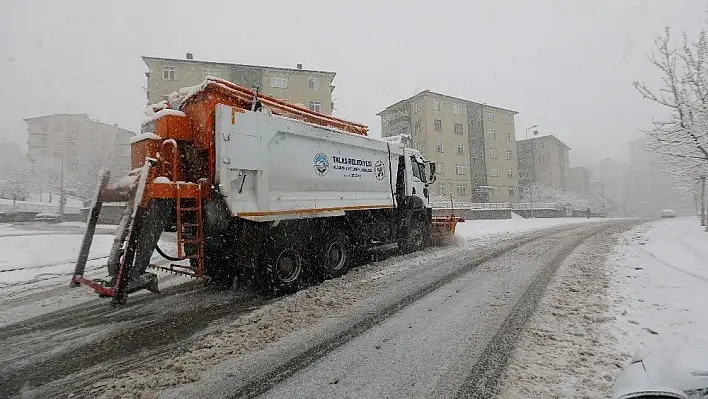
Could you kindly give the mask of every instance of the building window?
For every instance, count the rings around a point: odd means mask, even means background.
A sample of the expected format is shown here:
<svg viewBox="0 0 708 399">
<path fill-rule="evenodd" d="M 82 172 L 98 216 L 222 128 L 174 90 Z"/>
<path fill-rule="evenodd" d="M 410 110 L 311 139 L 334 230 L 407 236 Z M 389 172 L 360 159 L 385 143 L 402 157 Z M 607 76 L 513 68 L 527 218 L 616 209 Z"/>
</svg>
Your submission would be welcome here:
<svg viewBox="0 0 708 399">
<path fill-rule="evenodd" d="M 433 110 L 436 111 L 441 111 L 441 105 L 439 100 L 433 100 Z"/>
<path fill-rule="evenodd" d="M 464 133 L 463 125 L 459 123 L 455 123 L 454 126 L 454 131 L 456 134 L 463 135 Z"/>
<path fill-rule="evenodd" d="M 465 196 L 467 192 L 466 187 L 465 185 L 458 185 L 457 188 L 457 192 L 458 196 Z"/>
<path fill-rule="evenodd" d="M 511 150 L 507 150 L 506 153 L 506 159 L 508 160 L 512 160 L 512 152 Z"/>
<path fill-rule="evenodd" d="M 495 113 L 493 111 L 489 111 L 488 114 L 488 121 L 495 121 L 496 117 Z"/>
<path fill-rule="evenodd" d="M 513 178 L 513 171 L 512 169 L 508 169 L 507 172 L 507 177 L 509 178 Z"/>
<path fill-rule="evenodd" d="M 411 111 L 412 113 L 416 113 L 420 112 L 420 104 L 416 102 L 415 102 L 411 104 Z"/>
<path fill-rule="evenodd" d="M 414 133 L 417 134 L 421 134 L 422 132 L 422 125 L 420 121 L 416 121 L 414 125 Z"/>
<path fill-rule="evenodd" d="M 446 193 L 445 186 L 442 184 L 441 183 L 438 187 L 438 194 L 441 195 L 445 195 Z"/>
<path fill-rule="evenodd" d="M 417 151 L 422 151 L 422 147 L 420 143 L 416 143 L 415 142 L 414 147 Z"/>
<path fill-rule="evenodd" d="M 454 105 L 453 103 L 453 114 L 457 115 L 461 115 L 462 113 L 462 106 L 459 104 L 455 103 Z"/>
<path fill-rule="evenodd" d="M 512 142 L 512 136 L 510 131 L 507 131 L 506 134 L 506 142 L 508 143 Z"/>
<path fill-rule="evenodd" d="M 315 77 L 309 79 L 308 84 L 309 89 L 313 91 L 319 91 L 320 89 L 320 79 Z"/>
<path fill-rule="evenodd" d="M 496 141 L 497 137 L 496 132 L 495 130 L 490 130 L 489 133 L 490 140 L 495 141 Z"/>
<path fill-rule="evenodd" d="M 317 112 L 321 112 L 321 103 L 318 101 L 310 101 L 309 104 L 309 109 L 312 111 Z"/>
<path fill-rule="evenodd" d="M 464 146 L 462 144 L 458 144 L 457 146 L 456 144 L 455 153 L 458 154 L 464 154 Z"/>
<path fill-rule="evenodd" d="M 222 78 L 221 77 L 221 69 L 213 68 L 202 68 L 202 79 L 204 80 L 208 77 Z"/>
<path fill-rule="evenodd" d="M 511 116 L 507 115 L 505 115 L 504 118 L 505 125 L 510 125 L 511 123 Z"/>
<path fill-rule="evenodd" d="M 544 162 L 544 156 L 542 155 L 538 155 L 537 157 L 537 161 L 541 164 L 545 163 Z"/>
<path fill-rule="evenodd" d="M 287 78 L 280 76 L 270 77 L 270 86 L 274 88 L 287 88 L 288 86 L 288 82 Z"/>
<path fill-rule="evenodd" d="M 508 192 L 509 196 L 514 197 L 515 195 L 515 190 L 513 186 L 509 186 L 508 188 Z"/>
<path fill-rule="evenodd" d="M 498 167 L 493 167 L 491 170 L 491 174 L 489 174 L 493 177 L 498 177 L 499 175 L 499 171 Z"/>
<path fill-rule="evenodd" d="M 442 176 L 445 175 L 444 163 L 440 162 L 437 162 L 436 165 L 436 175 Z"/>
<path fill-rule="evenodd" d="M 441 120 L 437 119 L 435 119 L 434 122 L 434 131 L 441 132 L 442 130 L 442 124 Z"/>
<path fill-rule="evenodd" d="M 163 80 L 172 80 L 172 81 L 176 80 L 176 68 L 171 66 L 164 66 L 163 69 Z"/>
<path fill-rule="evenodd" d="M 443 153 L 444 152 L 443 143 L 438 141 L 436 141 L 435 144 L 435 152 L 439 153 Z"/>
<path fill-rule="evenodd" d="M 466 173 L 466 168 L 467 168 L 465 164 L 457 164 L 455 165 L 456 175 L 465 175 Z"/>
<path fill-rule="evenodd" d="M 57 150 L 59 149 L 53 151 L 54 158 L 60 158 L 61 156 L 61 150 Z"/>
<path fill-rule="evenodd" d="M 490 158 L 493 159 L 497 159 L 498 157 L 496 149 L 490 149 Z"/>
</svg>

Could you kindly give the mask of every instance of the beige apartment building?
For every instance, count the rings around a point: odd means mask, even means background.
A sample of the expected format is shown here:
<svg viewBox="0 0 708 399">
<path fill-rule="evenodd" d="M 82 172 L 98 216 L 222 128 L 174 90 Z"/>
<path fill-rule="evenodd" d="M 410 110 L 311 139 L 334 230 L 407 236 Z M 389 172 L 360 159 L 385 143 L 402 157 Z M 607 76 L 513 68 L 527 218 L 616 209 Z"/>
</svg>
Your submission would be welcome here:
<svg viewBox="0 0 708 399">
<path fill-rule="evenodd" d="M 390 106 L 378 114 L 381 118 L 381 129 L 383 137 L 401 134 L 411 134 L 413 145 L 428 158 L 436 162 L 438 178 L 432 189 L 433 196 L 440 199 L 449 199 L 451 195 L 455 201 L 489 202 L 514 202 L 518 200 L 518 181 L 514 117 L 518 112 L 474 102 L 426 90 Z"/>
<path fill-rule="evenodd" d="M 95 186 L 95 178 L 88 177 L 102 166 L 110 167 L 116 176 L 121 177 L 122 173 L 130 168 L 130 139 L 135 133 L 119 127 L 90 119 L 86 114 L 54 114 L 24 119 L 28 126 L 28 158 L 33 165 L 40 165 L 46 173 L 51 174 L 50 180 L 55 180 L 59 178 L 61 162 L 63 158 L 68 181 L 85 178 L 94 180 L 85 182 L 90 187 Z M 71 187 L 71 182 L 67 182 L 67 186 Z"/>
<path fill-rule="evenodd" d="M 518 166 L 521 186 L 523 187 L 532 182 L 562 190 L 566 190 L 568 186 L 569 162 L 569 152 L 570 148 L 553 135 L 548 135 L 544 136 L 536 137 L 517 141 L 518 153 Z"/>
<path fill-rule="evenodd" d="M 149 70 L 146 74 L 147 80 L 147 96 L 148 102 L 153 103 L 161 101 L 171 93 L 185 87 L 197 85 L 205 80 L 209 76 L 220 78 L 248 88 L 259 87 L 261 93 L 303 106 L 315 111 L 327 114 L 331 114 L 333 110 L 332 95 L 334 88 L 332 83 L 336 73 L 332 72 L 303 69 L 302 64 L 297 64 L 296 68 L 284 68 L 203 61 L 194 60 L 192 54 L 187 53 L 185 59 L 150 57 L 142 57 Z"/>
</svg>

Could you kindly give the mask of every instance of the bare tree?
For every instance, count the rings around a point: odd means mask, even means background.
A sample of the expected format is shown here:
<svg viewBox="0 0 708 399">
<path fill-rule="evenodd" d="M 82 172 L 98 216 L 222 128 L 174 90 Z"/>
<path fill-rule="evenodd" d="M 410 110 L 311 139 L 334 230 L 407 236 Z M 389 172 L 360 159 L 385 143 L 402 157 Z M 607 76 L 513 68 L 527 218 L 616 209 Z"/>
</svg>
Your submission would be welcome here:
<svg viewBox="0 0 708 399">
<path fill-rule="evenodd" d="M 688 190 L 694 190 L 696 180 L 708 173 L 708 94 L 708 40 L 705 29 L 700 32 L 696 40 L 692 41 L 684 34 L 680 45 L 672 44 L 671 31 L 668 26 L 664 32 L 655 38 L 655 49 L 649 57 L 650 62 L 661 72 L 661 85 L 657 88 L 651 88 L 643 82 L 635 81 L 633 85 L 643 98 L 662 106 L 667 112 L 665 119 L 653 121 L 653 128 L 644 132 L 654 139 L 646 148 L 658 155 L 665 171 L 669 173 L 678 184 Z"/>
<path fill-rule="evenodd" d="M 118 179 L 124 175 L 130 169 L 129 160 L 125 150 L 119 147 L 114 147 L 107 156 L 98 152 L 86 151 L 82 151 L 72 156 L 67 162 L 68 166 L 65 178 L 65 186 L 77 196 L 85 199 L 90 197 L 94 192 L 99 171 L 103 167 L 110 168 L 112 180 Z"/>
</svg>

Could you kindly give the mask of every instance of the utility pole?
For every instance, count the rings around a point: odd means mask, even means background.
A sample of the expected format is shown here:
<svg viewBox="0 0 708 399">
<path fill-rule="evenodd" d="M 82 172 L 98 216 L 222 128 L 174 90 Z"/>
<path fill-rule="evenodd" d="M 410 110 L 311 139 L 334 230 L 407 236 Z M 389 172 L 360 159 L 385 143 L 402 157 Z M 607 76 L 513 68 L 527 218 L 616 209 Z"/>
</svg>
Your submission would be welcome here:
<svg viewBox="0 0 708 399">
<path fill-rule="evenodd" d="M 700 203 L 701 226 L 705 226 L 705 185 L 706 179 L 705 175 L 700 177 L 701 182 Z"/>
<path fill-rule="evenodd" d="M 534 142 L 528 142 L 528 131 L 539 126 L 535 124 L 525 129 L 525 137 L 527 144 L 531 145 L 531 164 L 533 167 L 533 181 L 528 186 L 529 190 L 530 212 L 530 217 L 534 219 L 533 194 L 533 189 L 532 185 L 536 182 L 535 147 Z M 538 135 L 538 131 L 534 131 L 534 135 Z"/>
<path fill-rule="evenodd" d="M 60 158 L 60 191 L 59 214 L 62 219 L 63 218 L 65 210 L 66 197 L 65 193 L 64 184 L 64 170 L 65 168 L 64 163 L 65 153 L 64 149 L 66 144 L 74 143 L 74 141 L 62 141 L 60 144 L 61 155 Z"/>
</svg>

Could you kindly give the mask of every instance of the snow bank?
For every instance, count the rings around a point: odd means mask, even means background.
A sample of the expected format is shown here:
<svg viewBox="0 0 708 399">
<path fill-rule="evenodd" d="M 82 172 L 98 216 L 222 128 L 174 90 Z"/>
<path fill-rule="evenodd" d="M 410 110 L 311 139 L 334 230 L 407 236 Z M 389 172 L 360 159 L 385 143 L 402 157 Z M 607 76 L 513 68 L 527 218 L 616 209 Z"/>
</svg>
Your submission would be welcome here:
<svg viewBox="0 0 708 399">
<path fill-rule="evenodd" d="M 658 221 L 641 226 L 626 235 L 613 256 L 614 273 L 612 282 L 613 294 L 613 303 L 616 320 L 612 327 L 627 358 L 638 352 L 647 352 L 673 347 L 706 347 L 708 343 L 708 312 L 705 307 L 708 302 L 708 235 L 700 225 L 700 221 L 694 217 Z"/>
<path fill-rule="evenodd" d="M 151 132 L 147 132 L 142 134 L 131 137 L 130 142 L 131 144 L 136 143 L 140 141 L 147 140 L 162 140 L 162 138 L 158 135 Z"/>
<path fill-rule="evenodd" d="M 45 234 L 41 235 L 13 236 L 0 237 L 0 288 L 33 282 L 59 276 L 66 276 L 67 282 L 72 271 L 81 245 L 82 235 L 78 234 Z M 95 259 L 107 256 L 114 237 L 107 235 L 95 235 L 89 259 Z"/>
<path fill-rule="evenodd" d="M 559 270 L 518 344 L 514 357 L 508 369 L 500 398 L 543 397 L 572 397 L 603 398 L 611 395 L 617 373 L 637 354 L 656 353 L 678 353 L 708 347 L 708 313 L 705 309 L 708 298 L 708 248 L 705 244 L 708 235 L 695 217 L 657 221 L 641 225 L 622 235 L 613 247 L 606 240 L 593 247 L 586 247 L 575 252 Z M 604 254 L 609 254 L 603 263 Z"/>
</svg>

